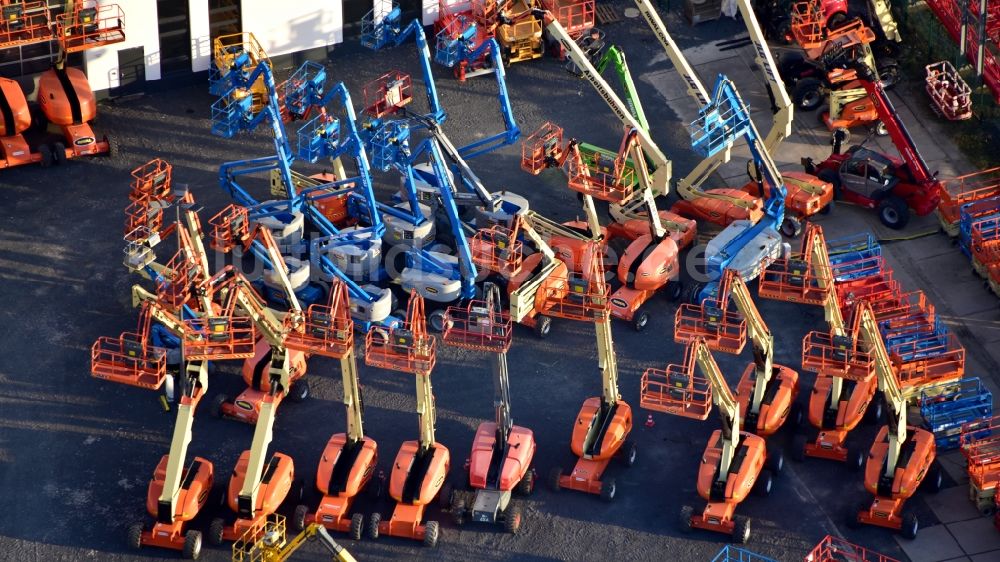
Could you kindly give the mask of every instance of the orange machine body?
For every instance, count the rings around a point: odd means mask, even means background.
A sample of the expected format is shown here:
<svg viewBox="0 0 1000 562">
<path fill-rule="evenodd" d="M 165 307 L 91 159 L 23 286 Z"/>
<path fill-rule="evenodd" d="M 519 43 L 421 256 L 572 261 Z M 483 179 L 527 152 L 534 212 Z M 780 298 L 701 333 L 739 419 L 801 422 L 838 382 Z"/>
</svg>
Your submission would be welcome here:
<svg viewBox="0 0 1000 562">
<path fill-rule="evenodd" d="M 755 364 L 750 363 L 744 372 L 738 384 L 736 396 L 745 429 L 762 437 L 767 437 L 777 432 L 787 420 L 798 392 L 798 373 L 793 369 L 775 364 L 773 365 L 774 373 L 766 390 L 759 412 L 753 414 L 750 410 L 756 378 Z"/>
<path fill-rule="evenodd" d="M 351 522 L 349 515 L 351 506 L 356 496 L 369 485 L 378 462 L 377 445 L 373 439 L 365 437 L 355 444 L 349 446 L 347 433 L 339 433 L 332 436 L 324 449 L 316 474 L 316 487 L 324 496 L 315 514 L 307 516 L 306 523 L 316 522 L 323 525 L 327 528 L 343 532 L 349 531 Z"/>
<path fill-rule="evenodd" d="M 202 457 L 195 457 L 192 464 L 183 472 L 181 488 L 179 489 L 172 522 L 159 521 L 159 498 L 164 488 L 169 455 L 164 455 L 158 464 L 148 487 L 146 506 L 148 512 L 154 519 L 154 526 L 149 530 L 144 530 L 139 541 L 144 545 L 183 550 L 185 541 L 184 528 L 201 510 L 206 504 L 214 482 L 214 468 L 212 463 Z"/>
<path fill-rule="evenodd" d="M 524 476 L 530 468 L 536 448 L 533 433 L 530 429 L 514 425 L 511 430 L 506 453 L 501 465 L 498 490 L 503 491 L 511 491 Z M 469 483 L 474 488 L 484 489 L 488 487 L 487 482 L 493 458 L 497 426 L 496 422 L 482 422 L 476 432 L 470 457 L 469 472 Z"/>
<path fill-rule="evenodd" d="M 255 343 L 254 357 L 245 360 L 241 369 L 242 378 L 248 386 L 233 402 L 226 402 L 221 405 L 221 412 L 223 416 L 251 424 L 255 424 L 258 418 L 262 401 L 268 396 L 271 389 L 271 383 L 268 371 L 272 354 L 271 346 L 262 338 Z M 304 376 L 306 372 L 308 356 L 301 351 L 288 349 L 287 353 L 292 366 L 290 379 L 292 383 Z M 277 405 L 286 396 L 290 389 L 285 389 L 285 393 L 277 394 L 273 398 Z"/>
<path fill-rule="evenodd" d="M 723 489 L 717 489 L 716 481 L 722 455 L 722 430 L 715 430 L 711 436 L 702 457 L 698 472 L 697 485 L 698 494 L 709 502 L 703 513 L 692 515 L 691 526 L 697 528 L 732 534 L 734 529 L 733 514 L 737 505 L 744 500 L 753 488 L 766 460 L 766 446 L 764 438 L 748 432 L 741 432 L 739 446 L 746 449 L 745 453 L 736 452 L 735 459 L 742 459 L 737 467 L 731 467 Z"/>
<path fill-rule="evenodd" d="M 877 388 L 877 381 L 874 375 L 862 381 L 854 382 L 844 379 L 841 399 L 837 406 L 835 415 L 826 413 L 833 381 L 833 376 L 818 373 L 809 400 L 808 418 L 811 424 L 820 430 L 815 442 L 805 444 L 805 455 L 840 461 L 847 461 L 847 449 L 844 445 L 848 433 L 856 427 L 863 418 L 875 395 Z"/>
<path fill-rule="evenodd" d="M 859 522 L 900 530 L 903 524 L 902 509 L 905 501 L 913 495 L 930 472 L 936 456 L 936 445 L 933 433 L 914 426 L 907 426 L 907 440 L 902 444 L 901 458 L 907 459 L 899 461 L 891 478 L 882 478 L 889 449 L 888 436 L 888 426 L 883 426 L 877 435 L 867 458 L 865 466 L 865 488 L 875 496 L 871 505 L 867 510 L 861 510 L 858 515 Z"/>
<path fill-rule="evenodd" d="M 834 197 L 833 185 L 807 173 L 790 171 L 781 173 L 786 190 L 786 212 L 801 218 L 813 216 L 827 207 Z M 742 189 L 755 197 L 768 197 L 770 193 L 770 185 L 765 182 L 762 195 L 757 181 L 750 181 Z"/>
<path fill-rule="evenodd" d="M 612 407 L 614 411 L 607 414 L 611 419 L 601 420 L 601 397 L 592 397 L 585 400 L 578 414 L 572 435 L 571 444 L 572 452 L 579 458 L 571 473 L 567 475 L 561 475 L 558 482 L 560 487 L 595 494 L 601 494 L 601 477 L 614 456 L 618 453 L 632 429 L 633 419 L 631 407 L 621 399 Z M 585 450 L 586 441 L 592 426 L 605 421 L 603 428 L 597 426 L 594 430 L 599 432 L 595 446 L 589 451 Z"/>
<path fill-rule="evenodd" d="M 668 235 L 676 244 L 678 248 L 683 249 L 693 244 L 697 234 L 697 224 L 695 220 L 683 217 L 671 211 L 661 209 L 658 213 L 661 220 L 676 223 L 684 227 L 680 229 L 668 230 Z M 611 238 L 621 237 L 632 240 L 644 235 L 650 235 L 650 224 L 646 218 L 633 218 L 620 223 L 613 223 L 608 226 L 608 233 Z"/>
<path fill-rule="evenodd" d="M 427 452 L 420 454 L 419 441 L 404 441 L 393 464 L 389 487 L 390 495 L 397 503 L 389 520 L 378 522 L 378 533 L 387 535 L 420 540 L 424 539 L 426 528 L 421 522 L 426 508 L 440 492 L 450 467 L 450 451 L 441 444 L 434 443 Z"/>
<path fill-rule="evenodd" d="M 631 242 L 619 262 L 617 270 L 618 280 L 623 284 L 611 295 L 610 310 L 613 317 L 628 321 L 631 321 L 640 307 L 654 295 L 656 291 L 666 286 L 668 282 L 678 279 L 680 271 L 677 244 L 672 238 L 666 238 L 653 246 L 650 234 L 644 234 Z"/>
<path fill-rule="evenodd" d="M 703 197 L 693 200 L 679 200 L 670 208 L 673 212 L 695 220 L 702 224 L 706 222 L 722 227 L 727 226 L 735 220 L 749 220 L 755 223 L 763 216 L 763 208 L 759 199 L 741 189 L 727 188 L 704 190 L 710 194 L 718 194 L 752 203 L 749 209 L 737 206 L 730 201 Z"/>
<path fill-rule="evenodd" d="M 288 495 L 294 480 L 294 463 L 291 457 L 280 453 L 274 453 L 268 461 L 261 481 L 259 485 L 253 517 L 248 518 L 240 514 L 232 526 L 225 526 L 223 533 L 223 540 L 236 541 L 248 530 L 268 515 L 276 512 Z M 250 451 L 246 450 L 240 456 L 229 482 L 226 498 L 228 506 L 233 512 L 240 513 L 238 504 L 240 492 L 243 486 L 250 459 Z"/>
</svg>

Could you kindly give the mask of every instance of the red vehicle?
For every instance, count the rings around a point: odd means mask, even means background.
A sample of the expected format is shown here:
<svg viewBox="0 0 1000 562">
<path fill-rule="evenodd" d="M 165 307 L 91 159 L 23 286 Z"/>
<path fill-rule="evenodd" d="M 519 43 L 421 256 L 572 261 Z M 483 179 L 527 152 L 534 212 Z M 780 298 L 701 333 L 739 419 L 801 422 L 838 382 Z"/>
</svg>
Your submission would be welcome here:
<svg viewBox="0 0 1000 562">
<path fill-rule="evenodd" d="M 833 155 L 817 165 L 810 157 L 802 160 L 805 170 L 834 185 L 835 197 L 871 209 L 877 209 L 881 222 L 891 229 L 902 229 L 908 224 L 911 210 L 921 217 L 933 212 L 940 201 L 941 184 L 930 171 L 883 89 L 877 82 L 862 78 L 861 82 L 868 96 L 874 103 L 880 119 L 885 125 L 893 142 L 902 158 L 895 158 L 858 146 L 853 146 L 845 152 L 840 152 L 840 145 L 847 136 L 845 131 L 836 131 Z"/>
</svg>

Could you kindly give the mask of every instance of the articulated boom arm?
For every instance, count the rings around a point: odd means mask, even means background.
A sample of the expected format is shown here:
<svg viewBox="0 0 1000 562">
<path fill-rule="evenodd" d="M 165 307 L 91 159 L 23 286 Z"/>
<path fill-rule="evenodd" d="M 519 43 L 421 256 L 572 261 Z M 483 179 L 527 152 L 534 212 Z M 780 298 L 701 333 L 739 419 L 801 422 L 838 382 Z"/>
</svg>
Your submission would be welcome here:
<svg viewBox="0 0 1000 562">
<path fill-rule="evenodd" d="M 420 371 L 415 373 L 416 381 L 416 408 L 418 416 L 419 432 L 419 444 L 421 449 L 425 450 L 435 442 L 435 430 L 436 412 L 431 382 L 431 373 L 427 371 Z M 423 298 L 413 291 L 410 297 L 406 319 L 406 324 L 412 334 L 413 341 L 418 342 L 434 337 L 427 332 Z"/>
<path fill-rule="evenodd" d="M 925 161 L 918 151 L 916 145 L 877 78 L 868 76 L 861 80 L 864 89 L 875 105 L 879 118 L 885 125 L 894 144 L 906 163 L 915 181 L 920 184 L 928 184 L 935 180 L 934 176 L 929 170 Z M 858 69 L 859 73 L 870 72 L 868 67 Z"/>
<path fill-rule="evenodd" d="M 494 387 L 494 403 L 498 437 L 497 449 L 501 451 L 505 449 L 513 424 L 511 413 L 508 370 L 506 356 L 506 351 L 499 351 L 494 354 L 493 363 Z M 502 305 L 499 288 L 494 283 L 486 282 L 483 287 L 488 313 L 492 319 L 500 319 L 503 314 Z"/>
<path fill-rule="evenodd" d="M 379 22 L 374 21 L 381 15 L 376 13 L 377 8 L 368 13 L 362 20 L 363 32 L 362 44 L 367 47 L 376 50 L 386 47 L 396 47 L 404 43 L 413 36 L 420 54 L 419 59 L 424 79 L 428 106 L 436 121 L 443 122 L 446 115 L 440 104 L 431 66 L 432 57 L 422 24 L 419 19 L 414 19 L 404 29 L 401 23 L 402 13 L 399 7 L 395 5 L 389 13 L 382 16 Z"/>
<path fill-rule="evenodd" d="M 542 10 L 536 10 L 532 12 L 542 17 L 547 30 L 562 46 L 570 59 L 580 70 L 583 77 L 587 79 L 609 106 L 621 122 L 626 126 L 636 129 L 639 143 L 655 167 L 651 184 L 656 195 L 666 195 L 669 191 L 669 182 L 671 175 L 671 163 L 655 143 L 645 128 L 634 118 L 626 105 L 618 97 L 592 64 L 587 56 L 550 12 Z"/>
<path fill-rule="evenodd" d="M 722 423 L 722 435 L 723 447 L 721 463 L 717 478 L 726 482 L 739 440 L 740 426 L 739 404 L 730 389 L 709 348 L 704 340 L 699 337 L 688 351 L 688 373 L 693 374 L 695 364 L 711 385 L 713 403 L 719 410 Z"/>
<path fill-rule="evenodd" d="M 823 306 L 825 318 L 834 335 L 841 336 L 845 334 L 845 325 L 835 287 L 832 265 L 830 260 L 824 235 L 821 227 L 811 223 L 807 228 L 803 238 L 803 258 L 810 260 L 813 276 L 822 289 L 826 290 L 827 296 Z"/>
<path fill-rule="evenodd" d="M 883 394 L 888 411 L 889 437 L 889 449 L 885 474 L 889 476 L 893 475 L 899 459 L 902 446 L 907 437 L 906 403 L 899 385 L 898 379 L 880 333 L 874 312 L 867 300 L 856 304 L 854 312 L 857 334 L 866 344 L 873 359 L 879 389 Z"/>
<path fill-rule="evenodd" d="M 752 401 L 750 407 L 751 412 L 758 412 L 762 403 L 766 389 L 773 373 L 774 338 L 754 302 L 751 293 L 737 271 L 733 269 L 725 269 L 720 287 L 720 293 L 728 287 L 728 293 L 747 322 L 748 333 L 752 343 L 755 368 L 755 381 Z"/>
<path fill-rule="evenodd" d="M 677 71 L 684 80 L 687 86 L 687 92 L 700 107 L 709 103 L 708 93 L 678 46 L 671 37 L 665 25 L 652 5 L 646 0 L 634 0 L 637 8 L 652 30 Z"/>
<path fill-rule="evenodd" d="M 158 500 L 158 519 L 165 523 L 173 521 L 176 511 L 176 501 L 181 485 L 188 447 L 192 439 L 192 430 L 196 407 L 208 389 L 208 361 L 196 361 L 184 365 L 184 375 L 186 379 L 179 402 L 176 420 L 168 457 L 164 485 Z"/>
<path fill-rule="evenodd" d="M 598 72 L 603 73 L 609 64 L 613 65 L 621 83 L 625 90 L 625 101 L 629 108 L 632 115 L 644 130 L 648 131 L 649 127 L 647 119 L 630 72 L 624 52 L 618 46 L 612 45 L 605 50 L 596 66 Z"/>
<path fill-rule="evenodd" d="M 768 92 L 773 111 L 772 127 L 764 141 L 764 145 L 768 151 L 775 151 L 784 139 L 790 136 L 793 122 L 793 104 L 787 93 L 773 57 L 756 17 L 751 4 L 751 0 L 737 0 L 737 5 L 748 30 L 750 39 L 755 49 L 755 61 L 764 71 L 767 80 Z"/>
<path fill-rule="evenodd" d="M 256 423 L 250 453 L 249 461 L 243 484 L 238 497 L 241 512 L 245 510 L 252 514 L 256 511 L 257 496 L 264 473 L 267 453 L 268 448 L 273 438 L 273 425 L 276 414 L 277 405 L 271 395 L 262 400 L 258 419 Z"/>
<path fill-rule="evenodd" d="M 341 370 L 344 394 L 343 402 L 346 408 L 347 420 L 346 432 L 350 442 L 358 442 L 364 438 L 363 423 L 363 404 L 361 394 L 356 356 L 353 343 L 354 324 L 350 314 L 350 306 L 347 287 L 341 282 L 335 280 L 330 291 L 330 322 L 342 325 L 352 341 L 346 351 L 340 359 Z"/>
<path fill-rule="evenodd" d="M 258 329 L 270 346 L 274 349 L 284 349 L 285 330 L 284 324 L 264 302 L 252 287 L 247 279 L 235 271 L 229 283 L 231 287 L 229 297 L 233 303 L 244 311 Z M 289 389 L 290 381 L 282 379 L 281 384 L 285 392 Z"/>
</svg>

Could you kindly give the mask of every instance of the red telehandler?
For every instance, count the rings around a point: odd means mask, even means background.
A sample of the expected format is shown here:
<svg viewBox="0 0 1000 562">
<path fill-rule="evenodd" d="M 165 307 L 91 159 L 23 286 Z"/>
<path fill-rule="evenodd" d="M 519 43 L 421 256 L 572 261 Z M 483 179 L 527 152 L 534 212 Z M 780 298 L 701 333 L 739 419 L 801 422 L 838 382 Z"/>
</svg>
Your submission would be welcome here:
<svg viewBox="0 0 1000 562">
<path fill-rule="evenodd" d="M 941 199 L 941 183 L 929 169 L 878 80 L 873 79 L 866 65 L 855 65 L 860 77 L 860 82 L 886 128 L 902 159 L 893 158 L 856 145 L 841 153 L 840 148 L 849 136 L 843 129 L 835 132 L 833 154 L 818 165 L 810 158 L 804 158 L 802 162 L 807 172 L 833 184 L 838 198 L 871 209 L 877 209 L 880 221 L 891 229 L 903 229 L 909 221 L 911 208 L 918 216 L 924 216 L 934 211 Z"/>
</svg>

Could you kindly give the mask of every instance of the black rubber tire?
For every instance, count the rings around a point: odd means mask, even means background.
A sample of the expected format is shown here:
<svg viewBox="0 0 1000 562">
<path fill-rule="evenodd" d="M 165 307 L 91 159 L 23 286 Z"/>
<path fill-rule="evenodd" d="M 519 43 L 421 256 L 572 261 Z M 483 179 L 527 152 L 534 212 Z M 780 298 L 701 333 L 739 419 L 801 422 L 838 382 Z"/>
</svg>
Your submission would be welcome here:
<svg viewBox="0 0 1000 562">
<path fill-rule="evenodd" d="M 885 58 L 876 63 L 880 80 L 882 83 L 882 89 L 886 91 L 892 90 L 901 80 L 901 71 L 897 62 L 893 59 Z"/>
<path fill-rule="evenodd" d="M 200 555 L 202 547 L 202 532 L 195 530 L 190 530 L 185 533 L 185 536 L 182 551 L 182 556 L 184 559 L 197 560 Z"/>
<path fill-rule="evenodd" d="M 783 236 L 790 238 L 794 238 L 800 235 L 803 229 L 801 221 L 796 217 L 786 215 L 784 218 L 780 227 L 780 231 Z"/>
<path fill-rule="evenodd" d="M 762 497 L 766 497 L 770 495 L 773 487 L 773 475 L 771 471 L 763 468 L 758 476 L 753 488 L 753 492 Z"/>
<path fill-rule="evenodd" d="M 65 145 L 61 142 L 55 142 L 52 146 L 52 151 L 53 163 L 57 165 L 61 165 L 66 163 L 67 159 L 65 151 L 66 149 Z"/>
<path fill-rule="evenodd" d="M 41 167 L 46 168 L 50 167 L 53 163 L 53 155 L 51 150 L 48 145 L 42 145 L 38 147 L 38 152 L 40 156 L 40 163 Z"/>
<path fill-rule="evenodd" d="M 114 137 L 108 139 L 108 144 L 109 148 L 107 154 L 108 158 L 113 158 L 117 157 L 120 153 L 120 145 L 118 140 Z"/>
<path fill-rule="evenodd" d="M 791 444 L 792 450 L 792 459 L 797 462 L 803 462 L 806 457 L 806 446 L 808 442 L 808 438 L 804 435 L 800 434 L 794 436 Z"/>
<path fill-rule="evenodd" d="M 533 469 L 529 469 L 515 487 L 515 491 L 522 496 L 530 496 L 535 487 L 535 473 Z"/>
<path fill-rule="evenodd" d="M 904 200 L 894 195 L 889 195 L 880 201 L 877 208 L 878 215 L 881 222 L 887 227 L 896 230 L 900 230 L 906 227 L 910 218 L 909 208 Z"/>
<path fill-rule="evenodd" d="M 449 482 L 445 482 L 439 490 L 437 498 L 438 504 L 442 509 L 446 509 L 450 506 L 452 497 L 454 493 L 454 486 Z"/>
<path fill-rule="evenodd" d="M 310 388 L 308 380 L 303 378 L 292 384 L 289 395 L 292 402 L 301 403 L 305 401 L 310 396 Z"/>
<path fill-rule="evenodd" d="M 463 495 L 457 493 L 453 495 L 450 507 L 451 515 L 454 523 L 458 528 L 464 525 L 466 518 L 466 503 Z"/>
<path fill-rule="evenodd" d="M 377 540 L 379 537 L 379 525 L 381 521 L 381 514 L 376 512 L 370 515 L 367 531 L 368 537 L 373 540 Z"/>
<path fill-rule="evenodd" d="M 796 432 L 800 427 L 801 428 L 805 420 L 805 413 L 804 408 L 801 403 L 795 402 L 791 406 L 789 415 L 785 423 L 788 428 Z"/>
<path fill-rule="evenodd" d="M 804 111 L 813 111 L 819 108 L 823 104 L 824 100 L 821 89 L 822 83 L 819 79 L 808 77 L 800 80 L 795 84 L 793 92 L 793 100 L 796 109 Z"/>
<path fill-rule="evenodd" d="M 423 546 L 430 548 L 436 547 L 438 541 L 440 529 L 438 521 L 428 521 L 425 526 L 425 533 L 423 541 Z"/>
<path fill-rule="evenodd" d="M 781 473 L 784 467 L 784 453 L 780 447 L 774 446 L 767 451 L 767 455 L 765 463 L 765 467 L 773 473 L 773 475 L 777 475 Z"/>
<path fill-rule="evenodd" d="M 361 513 L 356 513 L 352 515 L 349 531 L 349 537 L 353 540 L 358 541 L 362 539 L 364 528 L 364 515 Z"/>
<path fill-rule="evenodd" d="M 668 299 L 672 302 L 676 302 L 680 300 L 684 293 L 684 286 L 682 281 L 678 280 L 668 281 L 665 292 Z"/>
<path fill-rule="evenodd" d="M 438 333 L 443 333 L 445 326 L 445 310 L 441 309 L 438 309 L 431 312 L 427 315 L 427 324 L 431 331 Z"/>
<path fill-rule="evenodd" d="M 909 513 L 903 516 L 902 528 L 900 529 L 900 533 L 903 537 L 911 540 L 915 539 L 919 530 L 919 522 L 915 514 Z"/>
<path fill-rule="evenodd" d="M 854 510 L 849 512 L 845 518 L 845 524 L 850 529 L 857 529 L 861 527 L 861 523 L 858 518 L 859 513 L 868 509 L 869 505 L 862 503 L 857 506 Z"/>
<path fill-rule="evenodd" d="M 873 397 L 866 410 L 864 421 L 873 425 L 881 425 L 885 416 L 884 405 L 879 393 L 876 393 Z"/>
<path fill-rule="evenodd" d="M 229 401 L 228 396 L 220 393 L 213 398 L 211 406 L 209 411 L 212 416 L 216 418 L 222 418 L 222 405 Z"/>
<path fill-rule="evenodd" d="M 505 531 L 516 536 L 520 530 L 523 522 L 523 511 L 519 503 L 512 501 L 504 512 L 504 521 L 503 523 Z"/>
<path fill-rule="evenodd" d="M 136 523 L 129 526 L 127 530 L 127 545 L 130 549 L 137 550 L 141 548 L 141 537 L 143 530 L 143 523 Z"/>
<path fill-rule="evenodd" d="M 815 176 L 821 180 L 832 184 L 834 196 L 833 200 L 839 199 L 841 194 L 841 181 L 838 173 L 831 169 L 824 169 L 819 171 L 819 173 Z"/>
<path fill-rule="evenodd" d="M 298 533 L 305 529 L 305 522 L 308 511 L 308 506 L 301 504 L 295 506 L 292 518 L 290 520 L 291 527 L 294 532 Z"/>
<path fill-rule="evenodd" d="M 225 522 L 222 518 L 215 518 L 210 522 L 207 539 L 210 545 L 217 546 L 221 545 L 223 541 Z"/>
<path fill-rule="evenodd" d="M 561 489 L 559 482 L 561 478 L 562 472 L 559 467 L 554 467 L 549 474 L 548 484 L 551 491 L 558 493 Z"/>
<path fill-rule="evenodd" d="M 867 456 L 861 448 L 853 446 L 848 449 L 846 462 L 848 466 L 852 471 L 859 472 L 864 469 L 865 461 Z"/>
<path fill-rule="evenodd" d="M 835 30 L 839 28 L 844 26 L 849 20 L 847 14 L 843 12 L 837 12 L 828 17 L 826 26 L 830 30 Z"/>
<path fill-rule="evenodd" d="M 692 528 L 691 520 L 694 513 L 693 506 L 685 505 L 681 507 L 679 515 L 679 528 L 683 533 L 687 533 L 691 532 Z"/>
<path fill-rule="evenodd" d="M 637 444 L 631 440 L 626 440 L 622 445 L 621 449 L 623 462 L 625 466 L 631 468 L 635 463 L 637 459 Z"/>
<path fill-rule="evenodd" d="M 801 53 L 793 51 L 788 51 L 781 54 L 777 62 L 780 77 L 786 82 L 794 82 L 796 77 L 800 74 L 801 67 L 804 63 L 804 58 Z"/>
<path fill-rule="evenodd" d="M 606 502 L 610 502 L 613 501 L 616 494 L 616 480 L 613 478 L 609 478 L 601 482 L 600 498 Z"/>
<path fill-rule="evenodd" d="M 743 516 L 735 516 L 733 519 L 734 524 L 732 538 L 733 543 L 744 544 L 749 540 L 751 532 L 750 525 L 750 518 Z"/>
<path fill-rule="evenodd" d="M 644 310 L 640 309 L 635 314 L 633 317 L 632 324 L 633 329 L 637 332 L 641 332 L 648 327 L 650 316 L 648 312 Z"/>
<path fill-rule="evenodd" d="M 939 492 L 943 483 L 943 475 L 941 467 L 937 462 L 932 462 L 927 474 L 922 482 L 922 486 L 925 491 L 932 494 L 935 494 Z"/>
<path fill-rule="evenodd" d="M 551 325 L 552 319 L 544 315 L 540 315 L 535 318 L 534 333 L 540 339 L 546 339 L 551 332 Z"/>
</svg>

